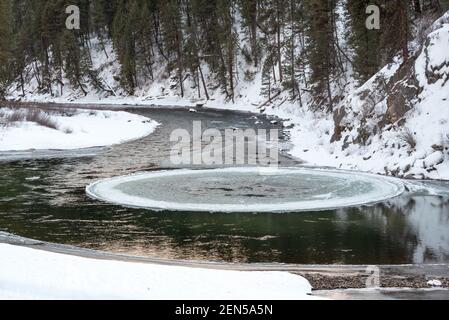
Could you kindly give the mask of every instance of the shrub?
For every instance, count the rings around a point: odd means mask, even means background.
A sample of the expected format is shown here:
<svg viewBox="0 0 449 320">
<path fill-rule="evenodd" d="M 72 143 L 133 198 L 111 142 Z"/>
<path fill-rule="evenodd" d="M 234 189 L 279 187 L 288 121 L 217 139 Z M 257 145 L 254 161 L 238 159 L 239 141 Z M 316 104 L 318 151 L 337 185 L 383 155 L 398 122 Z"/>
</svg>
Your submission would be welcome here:
<svg viewBox="0 0 449 320">
<path fill-rule="evenodd" d="M 370 132 L 365 125 L 362 124 L 357 130 L 358 131 L 358 135 L 357 142 L 364 146 L 366 146 L 369 140 L 371 135 Z"/>
<path fill-rule="evenodd" d="M 40 110 L 32 110 L 25 113 L 25 120 L 29 122 L 33 122 L 38 124 L 42 126 L 57 130 L 58 126 L 56 122 L 50 117 L 50 115 Z"/>
<path fill-rule="evenodd" d="M 62 131 L 66 134 L 73 134 L 73 129 L 69 128 L 66 128 Z"/>
<path fill-rule="evenodd" d="M 17 122 L 24 121 L 25 117 L 23 112 L 19 110 L 15 111 L 14 111 L 10 114 L 6 116 L 6 119 L 8 123 L 12 123 Z"/>
<path fill-rule="evenodd" d="M 415 29 L 416 34 L 415 37 L 417 40 L 420 46 L 424 45 L 429 35 L 433 28 L 432 27 L 434 23 L 434 21 L 438 18 L 436 14 L 434 13 L 427 13 L 419 20 Z"/>
<path fill-rule="evenodd" d="M 18 109 L 8 113 L 2 110 L 0 113 L 0 124 L 4 127 L 20 122 L 26 121 L 35 123 L 39 125 L 53 129 L 58 129 L 57 123 L 53 120 L 49 114 L 40 110 L 36 109 Z"/>
<path fill-rule="evenodd" d="M 246 70 L 244 74 L 244 80 L 248 82 L 252 82 L 255 78 L 256 76 L 256 72 L 251 72 L 250 70 Z"/>
<path fill-rule="evenodd" d="M 416 138 L 414 133 L 409 130 L 410 129 L 405 129 L 404 132 L 402 132 L 400 136 L 400 140 L 407 144 L 410 148 L 410 149 L 414 150 L 416 148 L 417 144 Z"/>
</svg>

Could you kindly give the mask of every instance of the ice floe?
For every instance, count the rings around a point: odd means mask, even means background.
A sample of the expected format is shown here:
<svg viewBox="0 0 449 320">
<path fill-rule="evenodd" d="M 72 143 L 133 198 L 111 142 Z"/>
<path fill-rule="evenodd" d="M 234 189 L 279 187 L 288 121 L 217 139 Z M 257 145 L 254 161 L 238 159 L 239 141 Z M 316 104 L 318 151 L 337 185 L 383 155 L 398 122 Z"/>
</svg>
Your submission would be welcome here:
<svg viewBox="0 0 449 320">
<path fill-rule="evenodd" d="M 145 173 L 102 180 L 92 184 L 86 188 L 87 194 L 94 199 L 130 207 L 145 208 L 158 211 L 245 212 L 293 212 L 323 210 L 354 206 L 368 205 L 384 201 L 401 195 L 405 190 L 404 183 L 398 179 L 356 172 L 310 168 L 280 168 L 265 175 L 266 171 L 256 167 L 239 167 L 233 168 L 202 170 L 179 170 Z"/>
</svg>

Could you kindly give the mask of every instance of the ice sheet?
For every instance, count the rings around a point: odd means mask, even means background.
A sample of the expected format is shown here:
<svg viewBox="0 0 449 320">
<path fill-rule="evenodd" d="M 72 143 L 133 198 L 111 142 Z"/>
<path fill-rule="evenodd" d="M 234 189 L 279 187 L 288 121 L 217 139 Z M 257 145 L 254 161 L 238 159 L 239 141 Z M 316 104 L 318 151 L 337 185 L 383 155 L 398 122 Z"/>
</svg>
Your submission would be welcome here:
<svg viewBox="0 0 449 320">
<path fill-rule="evenodd" d="M 405 191 L 404 183 L 398 179 L 369 174 L 344 171 L 307 168 L 281 168 L 266 176 L 261 168 L 228 168 L 208 170 L 180 170 L 146 173 L 103 180 L 93 183 L 86 188 L 87 194 L 92 198 L 129 207 L 147 208 L 153 210 L 223 212 L 293 212 L 322 210 L 371 204 L 384 201 L 400 195 Z"/>
</svg>

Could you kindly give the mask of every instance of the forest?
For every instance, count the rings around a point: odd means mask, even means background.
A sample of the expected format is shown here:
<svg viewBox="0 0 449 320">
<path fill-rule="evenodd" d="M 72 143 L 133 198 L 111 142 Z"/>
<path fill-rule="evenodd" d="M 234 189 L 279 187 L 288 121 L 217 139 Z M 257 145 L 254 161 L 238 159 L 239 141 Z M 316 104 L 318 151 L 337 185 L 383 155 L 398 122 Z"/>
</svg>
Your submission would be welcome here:
<svg viewBox="0 0 449 320">
<path fill-rule="evenodd" d="M 416 21 L 422 17 L 436 17 L 447 9 L 449 1 L 443 0 L 183 0 L 0 0 L 0 97 L 5 95 L 8 87 L 13 83 L 17 84 L 16 91 L 23 91 L 27 82 L 36 81 L 40 92 L 57 95 L 64 91 L 64 79 L 68 79 L 71 86 L 86 94 L 89 87 L 105 94 L 115 94 L 114 90 L 103 81 L 92 64 L 91 45 L 94 38 L 103 48 L 108 44 L 113 45 L 121 71 L 113 76 L 127 95 L 134 95 L 136 88 L 156 80 L 156 73 L 163 65 L 165 76 L 173 80 L 173 86 L 180 97 L 184 96 L 188 79 L 200 97 L 209 98 L 209 92 L 218 90 L 231 102 L 239 100 L 234 88 L 240 81 L 252 82 L 257 72 L 261 73 L 262 95 L 270 99 L 282 92 L 288 92 L 289 99 L 301 105 L 305 94 L 313 97 L 315 107 L 330 111 L 342 97 L 335 88 L 340 86 L 350 67 L 355 80 L 361 85 L 400 53 L 406 62 L 410 53 L 408 43 L 418 28 Z M 368 30 L 366 26 L 366 6 L 375 4 L 381 9 L 381 29 Z M 80 7 L 80 30 L 66 29 L 66 9 L 70 4 Z M 342 18 L 348 23 L 342 36 L 337 24 Z M 244 79 L 238 76 L 239 61 L 245 62 Z"/>
</svg>

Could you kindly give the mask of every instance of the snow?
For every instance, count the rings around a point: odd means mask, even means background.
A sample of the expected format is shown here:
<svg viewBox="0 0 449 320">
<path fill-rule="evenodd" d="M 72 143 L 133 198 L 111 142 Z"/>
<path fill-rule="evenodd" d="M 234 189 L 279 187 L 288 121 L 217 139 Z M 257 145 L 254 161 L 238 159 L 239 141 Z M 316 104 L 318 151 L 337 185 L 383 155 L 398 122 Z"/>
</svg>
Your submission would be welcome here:
<svg viewBox="0 0 449 320">
<path fill-rule="evenodd" d="M 346 113 L 343 124 L 351 128 L 344 131 L 341 141 L 330 143 L 335 127 L 333 115 L 327 114 L 314 114 L 308 111 L 301 111 L 295 119 L 296 125 L 291 132 L 294 147 L 292 153 L 311 165 L 329 166 L 338 168 L 411 178 L 449 179 L 449 50 L 449 12 L 434 24 L 433 30 L 429 35 L 423 49 L 419 53 L 414 66 L 420 89 L 419 95 L 414 103 L 414 108 L 405 115 L 405 126 L 394 125 L 372 134 L 381 118 L 387 112 L 387 100 L 375 91 L 377 80 L 383 78 L 387 81 L 393 77 L 403 62 L 398 58 L 391 64 L 386 66 L 363 85 L 347 96 L 342 105 Z M 355 142 L 361 131 L 366 127 L 370 132 L 366 146 Z M 416 148 L 411 148 L 403 137 L 409 132 L 416 141 Z M 362 98 L 366 91 L 374 95 L 375 106 Z M 430 81 L 429 73 L 436 75 L 435 82 Z"/>
<path fill-rule="evenodd" d="M 15 86 L 11 87 L 8 98 L 23 101 L 92 104 L 129 105 L 144 107 L 168 107 L 182 106 L 191 111 L 199 104 L 207 108 L 229 109 L 242 111 L 261 112 L 285 119 L 295 127 L 290 130 L 293 146 L 292 155 L 306 161 L 308 165 L 327 166 L 337 168 L 410 178 L 449 179 L 449 50 L 449 12 L 434 23 L 422 49 L 416 40 L 411 43 L 411 49 L 416 51 L 417 56 L 414 67 L 420 90 L 419 96 L 413 102 L 415 107 L 405 115 L 405 125 L 396 125 L 374 132 L 380 120 L 387 110 L 387 99 L 375 90 L 381 78 L 388 82 L 397 73 L 403 62 L 399 56 L 391 63 L 387 65 L 363 85 L 358 88 L 353 78 L 351 66 L 347 62 L 344 84 L 337 79 L 332 88 L 334 94 L 345 98 L 334 107 L 345 109 L 344 124 L 350 124 L 351 128 L 344 131 L 342 140 L 331 142 L 335 129 L 333 114 L 310 110 L 314 107 L 313 98 L 307 90 L 302 90 L 303 103 L 289 102 L 287 92 L 265 105 L 267 99 L 261 95 L 262 83 L 261 70 L 247 64 L 242 56 L 238 55 L 235 90 L 236 103 L 229 102 L 219 89 L 209 91 L 210 101 L 205 101 L 204 92 L 200 98 L 190 78 L 185 84 L 186 91 L 184 97 L 180 97 L 179 93 L 171 79 L 164 76 L 164 63 L 160 63 L 153 82 L 144 82 L 138 87 L 134 96 L 126 96 L 113 76 L 120 70 L 112 44 L 106 42 L 107 57 L 98 46 L 97 40 L 93 39 L 92 53 L 94 68 L 100 70 L 100 77 L 114 91 L 115 95 L 100 94 L 91 89 L 86 97 L 75 90 L 70 90 L 70 84 L 66 83 L 64 92 L 58 96 L 37 93 L 37 84 L 30 83 L 26 86 L 25 97 L 21 97 L 21 91 Z M 338 6 L 338 30 L 340 45 L 351 56 L 343 35 L 346 31 L 344 6 Z M 404 140 L 403 135 L 410 131 L 416 140 L 416 148 L 410 148 Z M 363 129 L 368 129 L 369 135 L 366 145 L 357 143 L 357 138 Z M 255 74 L 252 81 L 245 81 L 245 70 Z M 206 65 L 204 65 L 204 73 L 207 81 L 213 79 Z M 429 81 L 429 71 L 440 78 L 436 82 Z M 363 97 L 366 92 L 373 93 L 372 102 Z M 244 42 L 245 36 L 244 32 L 239 32 L 240 39 Z M 301 83 L 299 87 L 304 88 L 305 84 Z M 304 48 L 298 48 L 298 54 Z M 290 31 L 286 30 L 287 38 Z"/>
<path fill-rule="evenodd" d="M 145 117 L 125 112 L 75 110 L 73 114 L 68 115 L 63 113 L 58 113 L 50 114 L 51 119 L 57 124 L 57 129 L 46 127 L 33 122 L 28 122 L 24 121 L 6 126 L 0 126 L 0 151 L 20 151 L 33 149 L 58 150 L 76 149 L 94 147 L 107 146 L 117 144 L 144 137 L 152 133 L 159 124 Z M 1 109 L 6 113 L 12 113 L 14 109 Z"/>
<path fill-rule="evenodd" d="M 404 184 L 398 179 L 359 173 L 318 169 L 282 168 L 276 170 L 269 176 L 264 176 L 259 168 L 228 168 L 209 170 L 181 170 L 144 173 L 128 176 L 102 180 L 87 186 L 86 191 L 89 196 L 99 200 L 131 207 L 148 208 L 154 210 L 162 210 L 194 212 L 294 212 L 331 209 L 345 207 L 371 204 L 387 200 L 398 196 L 405 191 Z M 246 187 L 252 187 L 253 192 L 258 194 L 262 192 L 267 199 L 259 197 L 255 199 L 251 197 L 246 197 L 240 192 Z M 227 186 L 234 188 L 225 194 L 216 194 L 211 191 L 218 186 L 222 187 Z M 270 191 L 258 191 L 255 186 L 260 184 L 270 187 Z M 294 190 L 302 190 L 302 193 L 294 192 L 293 196 L 286 193 L 287 188 Z M 204 194 L 200 194 L 200 189 L 211 190 Z M 279 190 L 275 188 L 284 181 Z M 327 181 L 325 186 L 322 181 Z"/>
<path fill-rule="evenodd" d="M 434 287 L 442 287 L 442 282 L 438 280 L 431 280 L 427 282 L 428 285 Z"/>
<path fill-rule="evenodd" d="M 4 244 L 0 244 L 0 299 L 102 299 L 173 300 L 273 300 L 281 299 L 292 300 L 309 300 L 315 298 L 310 296 L 312 288 L 306 279 L 289 273 L 277 272 L 248 272 L 213 270 L 172 266 L 91 259 L 47 252 Z"/>
</svg>

